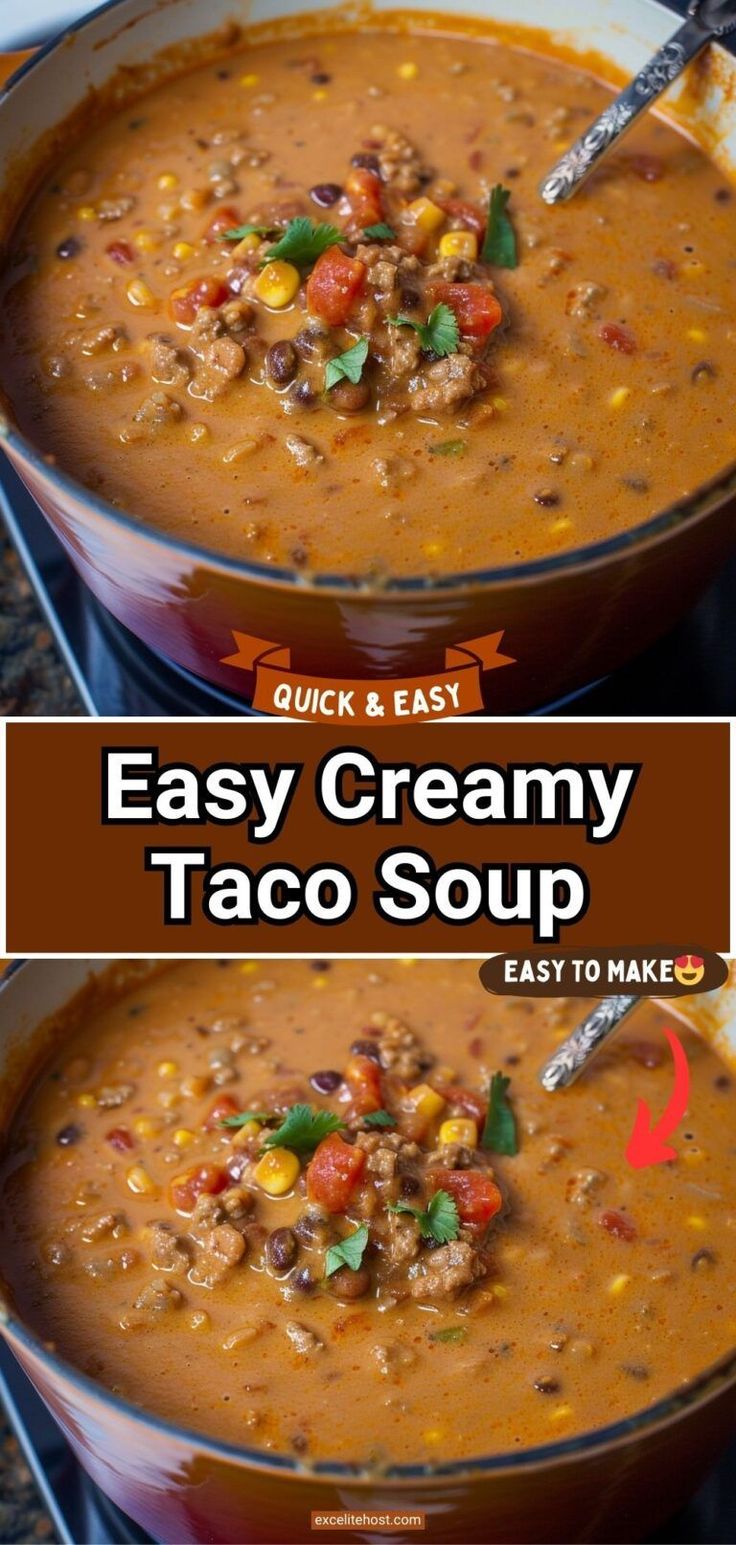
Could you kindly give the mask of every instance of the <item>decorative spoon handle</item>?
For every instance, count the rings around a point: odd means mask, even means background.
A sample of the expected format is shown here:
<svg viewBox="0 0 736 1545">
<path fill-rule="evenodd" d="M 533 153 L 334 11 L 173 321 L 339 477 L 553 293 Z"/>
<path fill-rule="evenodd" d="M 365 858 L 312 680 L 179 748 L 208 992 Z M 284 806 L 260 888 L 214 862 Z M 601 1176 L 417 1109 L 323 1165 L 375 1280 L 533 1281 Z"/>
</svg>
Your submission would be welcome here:
<svg viewBox="0 0 736 1545">
<path fill-rule="evenodd" d="M 539 1078 L 544 1088 L 551 1093 L 573 1083 L 589 1060 L 593 1058 L 603 1043 L 617 1028 L 622 1021 L 640 1002 L 640 997 L 619 995 L 601 1000 L 586 1018 L 561 1045 L 540 1071 Z"/>
<path fill-rule="evenodd" d="M 597 164 L 630 128 L 639 116 L 683 71 L 712 39 L 724 36 L 736 26 L 736 0 L 691 0 L 688 10 L 688 18 L 671 39 L 662 46 L 633 80 L 561 158 L 540 185 L 540 195 L 547 204 L 553 205 L 571 198 Z"/>
</svg>

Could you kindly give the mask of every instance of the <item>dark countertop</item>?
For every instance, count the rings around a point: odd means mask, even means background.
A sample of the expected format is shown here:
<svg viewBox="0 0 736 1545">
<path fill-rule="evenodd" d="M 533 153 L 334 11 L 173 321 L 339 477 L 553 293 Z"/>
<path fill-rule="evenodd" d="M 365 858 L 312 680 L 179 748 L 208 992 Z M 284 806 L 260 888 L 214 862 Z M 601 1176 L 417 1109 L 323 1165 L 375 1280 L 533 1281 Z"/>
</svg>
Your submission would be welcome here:
<svg viewBox="0 0 736 1545">
<path fill-rule="evenodd" d="M 77 715 L 83 713 L 76 691 L 60 659 L 52 636 L 41 615 L 30 585 L 0 522 L 0 716 Z"/>
<path fill-rule="evenodd" d="M 5 1423 L 0 1406 L 0 1542 L 4 1545 L 29 1545 L 33 1542 L 53 1541 L 54 1537 L 52 1526 L 40 1503 L 35 1483 L 22 1455 L 17 1441 L 10 1433 Z"/>
</svg>

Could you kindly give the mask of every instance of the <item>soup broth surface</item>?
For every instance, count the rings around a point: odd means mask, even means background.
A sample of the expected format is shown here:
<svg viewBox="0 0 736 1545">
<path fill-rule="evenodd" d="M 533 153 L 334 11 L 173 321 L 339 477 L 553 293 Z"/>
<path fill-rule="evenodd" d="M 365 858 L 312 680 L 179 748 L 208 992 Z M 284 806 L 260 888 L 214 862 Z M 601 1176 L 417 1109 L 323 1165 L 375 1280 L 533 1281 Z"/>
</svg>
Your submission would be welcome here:
<svg viewBox="0 0 736 1545">
<path fill-rule="evenodd" d="M 473 37 L 424 32 L 416 20 L 406 28 L 256 42 L 160 87 L 72 143 L 24 214 L 13 239 L 2 285 L 0 377 L 23 429 L 42 450 L 106 500 L 166 533 L 236 557 L 316 572 L 381 577 L 477 570 L 552 555 L 629 530 L 693 491 L 733 459 L 733 289 L 736 228 L 731 188 L 704 153 L 650 113 L 569 204 L 548 209 L 537 192 L 541 177 L 611 97 L 591 75 L 483 34 Z M 298 217 L 334 229 L 342 239 L 319 257 L 289 248 L 291 275 L 261 267 Z M 511 195 L 500 224 L 487 250 L 489 194 L 496 185 Z M 450 337 L 425 330 L 437 305 L 450 310 Z M 332 373 L 328 365 L 357 346 L 367 354 Z M 239 241 L 226 232 L 256 226 Z"/>
</svg>

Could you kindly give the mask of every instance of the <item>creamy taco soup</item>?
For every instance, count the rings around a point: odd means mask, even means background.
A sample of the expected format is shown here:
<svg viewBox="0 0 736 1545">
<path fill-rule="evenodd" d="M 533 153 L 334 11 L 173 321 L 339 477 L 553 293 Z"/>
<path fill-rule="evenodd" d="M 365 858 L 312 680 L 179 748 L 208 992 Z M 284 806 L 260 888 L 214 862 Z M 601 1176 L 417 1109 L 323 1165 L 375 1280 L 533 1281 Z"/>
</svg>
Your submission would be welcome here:
<svg viewBox="0 0 736 1545">
<path fill-rule="evenodd" d="M 462 571 L 538 558 L 631 529 L 692 491 L 732 460 L 734 208 L 730 185 L 699 149 L 650 114 L 569 205 L 548 209 L 537 194 L 540 178 L 610 97 L 593 75 L 484 32 L 455 36 L 399 18 L 385 29 L 235 43 L 219 62 L 193 70 L 75 135 L 22 217 L 10 244 L 2 284 L 0 376 L 21 426 L 44 452 L 110 503 L 169 534 L 242 558 L 314 571 L 380 576 Z"/>
<path fill-rule="evenodd" d="M 735 1344 L 736 1324 L 736 1086 L 706 1045 L 682 1030 L 692 1074 L 691 1105 L 676 1138 L 678 1160 L 635 1172 L 623 1157 L 639 1096 L 660 1114 L 672 1088 L 672 1069 L 661 1010 L 645 1005 L 572 1090 L 547 1096 L 537 1081 L 538 1068 L 585 1007 L 581 1002 L 490 998 L 469 962 L 179 963 L 85 1016 L 41 1073 L 10 1128 L 0 1181 L 0 1258 L 18 1309 L 50 1346 L 113 1391 L 177 1423 L 238 1444 L 301 1456 L 367 1464 L 460 1459 L 540 1444 L 607 1425 L 673 1394 Z"/>
</svg>

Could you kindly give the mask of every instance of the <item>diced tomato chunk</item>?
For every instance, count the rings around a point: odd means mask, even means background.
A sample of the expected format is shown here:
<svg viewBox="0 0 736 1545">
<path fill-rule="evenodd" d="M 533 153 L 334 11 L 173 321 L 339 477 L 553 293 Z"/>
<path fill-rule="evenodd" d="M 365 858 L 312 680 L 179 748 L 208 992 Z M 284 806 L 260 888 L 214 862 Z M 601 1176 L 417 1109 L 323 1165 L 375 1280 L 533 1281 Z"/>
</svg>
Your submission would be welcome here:
<svg viewBox="0 0 736 1545">
<path fill-rule="evenodd" d="M 111 1129 L 106 1135 L 105 1139 L 116 1151 L 121 1152 L 130 1151 L 135 1146 L 133 1137 L 127 1128 L 122 1126 Z"/>
<path fill-rule="evenodd" d="M 381 1083 L 381 1068 L 374 1058 L 358 1053 L 350 1058 L 345 1069 L 345 1080 L 351 1092 L 353 1110 L 356 1115 L 363 1115 L 381 1108 L 382 1104 Z"/>
<path fill-rule="evenodd" d="M 204 233 L 204 240 L 208 243 L 213 243 L 227 231 L 238 227 L 241 222 L 239 212 L 231 206 L 223 206 L 218 209 L 209 223 Z"/>
<path fill-rule="evenodd" d="M 473 1091 L 464 1088 L 460 1086 L 450 1085 L 441 1089 L 441 1093 L 449 1105 L 461 1107 L 462 1111 L 480 1124 L 484 1122 L 487 1114 L 487 1104 L 483 1097 Z"/>
<path fill-rule="evenodd" d="M 637 1229 L 631 1220 L 627 1218 L 620 1212 L 609 1210 L 602 1213 L 598 1220 L 601 1226 L 610 1234 L 617 1238 L 630 1242 L 637 1237 Z"/>
<path fill-rule="evenodd" d="M 351 169 L 346 179 L 345 187 L 353 218 L 363 228 L 379 223 L 383 220 L 382 196 L 382 187 L 380 175 L 366 168 L 358 167 Z"/>
<path fill-rule="evenodd" d="M 610 347 L 620 352 L 631 355 L 637 351 L 637 343 L 633 333 L 628 327 L 615 323 L 603 323 L 599 330 L 599 337 Z"/>
<path fill-rule="evenodd" d="M 171 1203 L 177 1211 L 189 1215 L 194 1211 L 198 1197 L 204 1193 L 215 1195 L 225 1189 L 231 1182 L 227 1171 L 218 1165 L 206 1163 L 181 1173 L 172 1180 L 169 1189 Z"/>
<path fill-rule="evenodd" d="M 219 307 L 229 296 L 229 290 L 223 282 L 213 276 L 204 276 L 172 291 L 169 300 L 169 312 L 173 320 L 183 327 L 191 327 L 199 310 L 203 307 Z"/>
<path fill-rule="evenodd" d="M 243 1107 L 236 1101 L 233 1096 L 227 1093 L 221 1093 L 215 1100 L 208 1113 L 204 1123 L 206 1131 L 218 1128 L 224 1119 L 230 1117 L 238 1115 Z"/>
<path fill-rule="evenodd" d="M 437 200 L 440 206 L 452 220 L 453 224 L 457 224 L 462 228 L 472 231 L 477 237 L 480 245 L 485 235 L 487 220 L 486 211 L 473 202 L 456 198 Z"/>
<path fill-rule="evenodd" d="M 308 309 L 331 326 L 342 325 L 347 321 L 353 306 L 363 288 L 366 271 L 365 264 L 346 255 L 339 246 L 333 246 L 320 255 L 309 278 L 306 290 Z"/>
<path fill-rule="evenodd" d="M 501 322 L 503 313 L 499 302 L 493 291 L 488 286 L 476 282 L 464 283 L 444 281 L 433 281 L 427 286 L 432 306 L 442 303 L 448 305 L 455 315 L 461 332 L 464 336 L 479 339 L 486 339 Z"/>
<path fill-rule="evenodd" d="M 366 1158 L 365 1151 L 349 1144 L 337 1133 L 332 1133 L 319 1144 L 307 1170 L 307 1184 L 309 1197 L 329 1213 L 341 1213 L 347 1210 L 354 1189 L 362 1173 Z"/>
<path fill-rule="evenodd" d="M 120 265 L 126 265 L 132 263 L 134 259 L 134 253 L 130 243 L 122 239 L 117 239 L 110 242 L 105 248 L 106 254 L 113 261 Z"/>
<path fill-rule="evenodd" d="M 483 1231 L 502 1206 L 502 1194 L 491 1177 L 478 1170 L 454 1170 L 439 1168 L 428 1171 L 427 1180 L 435 1191 L 444 1190 L 455 1200 L 461 1222 L 466 1226 L 479 1232 Z"/>
</svg>

